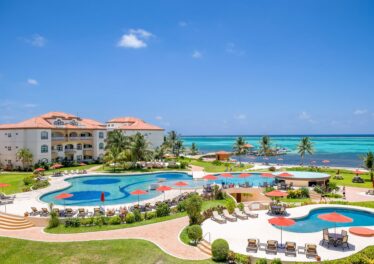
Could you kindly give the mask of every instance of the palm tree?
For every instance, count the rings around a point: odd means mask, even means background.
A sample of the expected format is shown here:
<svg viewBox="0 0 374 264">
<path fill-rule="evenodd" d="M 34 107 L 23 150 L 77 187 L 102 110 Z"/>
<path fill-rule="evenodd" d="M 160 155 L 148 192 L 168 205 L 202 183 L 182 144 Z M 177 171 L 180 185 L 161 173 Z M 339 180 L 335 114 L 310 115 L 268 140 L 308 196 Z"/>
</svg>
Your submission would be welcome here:
<svg viewBox="0 0 374 264">
<path fill-rule="evenodd" d="M 269 136 L 263 136 L 260 141 L 260 154 L 264 155 L 265 157 L 269 155 L 270 154 L 271 146 L 271 140 Z"/>
<path fill-rule="evenodd" d="M 19 159 L 22 163 L 22 166 L 24 169 L 30 165 L 32 163 L 33 159 L 33 155 L 30 150 L 26 148 L 19 149 L 16 155 L 18 160 Z"/>
<path fill-rule="evenodd" d="M 244 138 L 240 136 L 240 137 L 237 138 L 233 146 L 233 150 L 235 155 L 238 156 L 240 165 L 241 165 L 241 158 L 239 158 L 243 155 L 245 155 L 249 152 L 248 151 L 247 143 Z"/>
<path fill-rule="evenodd" d="M 173 154 L 178 158 L 180 156 L 181 152 L 185 151 L 184 150 L 183 141 L 179 139 L 175 142 L 174 148 L 174 152 Z"/>
<path fill-rule="evenodd" d="M 113 130 L 115 131 L 110 131 L 106 140 L 106 147 L 107 149 L 111 149 L 113 147 L 120 149 L 121 151 L 130 148 L 130 141 L 129 137 L 127 137 L 119 130 Z"/>
<path fill-rule="evenodd" d="M 373 183 L 373 177 L 374 179 L 373 175 L 374 167 L 374 156 L 373 152 L 369 151 L 371 152 L 369 152 L 363 157 L 364 165 L 370 172 L 371 183 L 372 181 Z"/>
<path fill-rule="evenodd" d="M 120 161 L 120 157 L 121 151 L 120 149 L 113 146 L 111 148 L 106 150 L 104 157 L 104 161 L 110 165 L 111 164 L 113 164 L 113 169 L 115 172 L 118 162 Z"/>
<path fill-rule="evenodd" d="M 134 162 L 141 161 L 147 161 L 151 160 L 153 156 L 153 152 L 149 149 L 149 144 L 143 135 L 139 133 L 137 133 L 132 137 L 131 148 L 132 159 Z"/>
<path fill-rule="evenodd" d="M 194 143 L 192 143 L 190 151 L 191 155 L 197 155 L 198 153 L 198 149 L 196 144 Z"/>
<path fill-rule="evenodd" d="M 179 143 L 177 142 L 181 140 L 180 139 L 180 136 L 178 135 L 176 131 L 173 130 L 169 132 L 165 142 L 166 144 L 170 149 L 172 153 L 172 154 L 176 155 L 178 150 L 176 149 L 181 146 L 177 146 L 180 145 L 180 141 Z"/>
<path fill-rule="evenodd" d="M 310 139 L 309 137 L 303 137 L 300 142 L 297 148 L 299 153 L 301 157 L 301 164 L 302 166 L 304 162 L 304 158 L 306 154 L 310 154 L 311 156 L 314 152 L 314 149 L 313 144 Z"/>
</svg>

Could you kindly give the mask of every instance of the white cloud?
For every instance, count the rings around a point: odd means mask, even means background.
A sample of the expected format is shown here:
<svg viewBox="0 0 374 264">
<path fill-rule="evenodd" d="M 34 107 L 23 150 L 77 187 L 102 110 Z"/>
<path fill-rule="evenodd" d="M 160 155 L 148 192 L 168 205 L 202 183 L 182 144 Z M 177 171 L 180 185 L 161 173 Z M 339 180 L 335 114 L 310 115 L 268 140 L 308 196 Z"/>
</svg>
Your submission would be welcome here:
<svg viewBox="0 0 374 264">
<path fill-rule="evenodd" d="M 302 111 L 299 115 L 299 119 L 304 120 L 311 123 L 316 123 L 316 121 L 312 119 L 312 116 L 305 111 Z"/>
<path fill-rule="evenodd" d="M 196 50 L 192 53 L 192 57 L 195 59 L 199 59 L 203 56 L 201 52 Z"/>
<path fill-rule="evenodd" d="M 153 34 L 149 32 L 142 29 L 131 29 L 125 34 L 123 34 L 121 38 L 117 44 L 118 47 L 129 48 L 138 49 L 147 47 L 147 43 L 146 42 L 149 38 L 153 36 Z"/>
<path fill-rule="evenodd" d="M 47 39 L 44 37 L 38 34 L 33 34 L 31 38 L 26 38 L 25 41 L 33 46 L 38 47 L 44 47 L 46 45 Z"/>
<path fill-rule="evenodd" d="M 230 43 L 227 43 L 226 47 L 226 51 L 227 53 L 239 56 L 245 55 L 245 51 L 237 47 L 233 42 L 228 42 Z"/>
<path fill-rule="evenodd" d="M 367 113 L 368 111 L 365 109 L 358 109 L 354 111 L 354 114 L 357 115 L 362 115 Z"/>
<path fill-rule="evenodd" d="M 233 117 L 238 120 L 243 120 L 247 118 L 248 117 L 244 114 L 239 114 Z"/>
<path fill-rule="evenodd" d="M 163 120 L 163 117 L 161 116 L 156 116 L 155 119 L 158 120 Z"/>
<path fill-rule="evenodd" d="M 179 21 L 178 25 L 181 27 L 187 27 L 188 25 L 189 24 L 185 21 Z"/>
<path fill-rule="evenodd" d="M 27 83 L 30 85 L 34 85 L 35 86 L 39 84 L 37 80 L 29 78 L 28 80 L 27 78 Z"/>
</svg>

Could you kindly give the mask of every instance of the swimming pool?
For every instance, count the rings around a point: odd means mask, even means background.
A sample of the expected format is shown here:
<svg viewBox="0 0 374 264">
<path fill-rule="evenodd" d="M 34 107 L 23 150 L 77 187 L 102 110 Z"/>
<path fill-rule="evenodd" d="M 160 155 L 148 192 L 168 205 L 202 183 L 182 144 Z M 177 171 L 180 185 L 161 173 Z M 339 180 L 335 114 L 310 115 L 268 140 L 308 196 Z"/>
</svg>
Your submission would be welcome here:
<svg viewBox="0 0 374 264">
<path fill-rule="evenodd" d="M 374 226 L 374 214 L 367 211 L 347 208 L 335 207 L 331 207 L 327 208 L 323 208 L 315 209 L 311 210 L 307 216 L 300 218 L 294 219 L 296 223 L 292 226 L 287 227 L 283 227 L 283 230 L 300 233 L 318 232 L 326 228 L 335 228 L 335 223 L 330 222 L 319 219 L 318 215 L 327 213 L 336 212 L 345 216 L 352 218 L 354 222 L 346 223 L 336 223 L 336 227 L 361 226 Z"/>
<path fill-rule="evenodd" d="M 175 187 L 178 191 L 179 187 L 173 185 L 180 180 L 189 184 L 184 188 L 191 188 L 189 189 L 200 188 L 208 183 L 219 183 L 224 182 L 238 184 L 248 182 L 252 185 L 257 186 L 265 182 L 270 183 L 275 179 L 262 177 L 259 173 L 251 173 L 253 176 L 246 178 L 239 178 L 239 173 L 233 173 L 233 178 L 226 179 L 219 177 L 216 181 L 195 180 L 186 173 L 165 172 L 159 173 L 132 175 L 113 174 L 109 175 L 82 176 L 66 179 L 71 185 L 64 189 L 51 192 L 41 196 L 39 200 L 49 203 L 53 203 L 58 205 L 62 205 L 73 206 L 96 206 L 101 204 L 100 197 L 103 191 L 105 194 L 105 205 L 132 203 L 138 201 L 138 196 L 131 195 L 130 193 L 137 189 L 148 190 L 151 184 L 158 183 L 161 178 L 165 180 L 159 184 Z M 139 196 L 139 200 L 145 200 L 153 198 L 161 193 L 151 189 L 147 194 Z M 72 193 L 73 197 L 64 200 L 58 200 L 53 198 L 63 192 Z"/>
</svg>

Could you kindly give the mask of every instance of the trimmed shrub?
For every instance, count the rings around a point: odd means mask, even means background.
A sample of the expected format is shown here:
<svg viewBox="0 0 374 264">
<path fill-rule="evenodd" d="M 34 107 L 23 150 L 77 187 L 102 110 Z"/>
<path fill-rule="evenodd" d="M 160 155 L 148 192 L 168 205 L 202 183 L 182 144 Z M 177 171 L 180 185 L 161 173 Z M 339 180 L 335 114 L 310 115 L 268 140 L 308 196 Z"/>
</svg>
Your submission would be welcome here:
<svg viewBox="0 0 374 264">
<path fill-rule="evenodd" d="M 60 223 L 57 213 L 54 211 L 53 210 L 53 206 L 54 205 L 50 204 L 50 220 L 49 218 L 48 228 L 53 228 L 58 227 Z"/>
<path fill-rule="evenodd" d="M 192 225 L 187 228 L 187 233 L 190 240 L 195 244 L 197 244 L 202 238 L 202 229 L 200 225 Z"/>
<path fill-rule="evenodd" d="M 271 167 L 270 166 L 268 170 L 272 172 L 275 172 L 276 171 L 276 167 L 272 166 Z"/>
<path fill-rule="evenodd" d="M 46 187 L 50 185 L 48 181 L 46 180 L 42 181 L 37 181 L 33 184 L 32 188 L 34 189 L 32 190 L 35 190 Z"/>
<path fill-rule="evenodd" d="M 28 176 L 23 179 L 24 185 L 28 186 L 29 185 L 30 185 L 35 181 L 33 176 Z"/>
<path fill-rule="evenodd" d="M 201 210 L 203 201 L 202 202 L 202 198 L 197 194 L 193 194 L 195 195 L 191 195 L 189 198 L 184 201 L 186 201 L 185 205 L 187 213 L 189 217 L 189 221 L 190 225 L 193 225 L 200 224 L 202 220 Z"/>
<path fill-rule="evenodd" d="M 270 263 L 273 264 L 282 264 L 282 261 L 278 258 L 273 259 Z"/>
<path fill-rule="evenodd" d="M 244 204 L 243 203 L 239 203 L 237 207 L 242 211 L 244 210 Z"/>
<path fill-rule="evenodd" d="M 135 221 L 135 217 L 133 213 L 128 213 L 125 218 L 126 223 L 131 224 L 129 223 L 134 223 Z"/>
<path fill-rule="evenodd" d="M 139 209 L 135 209 L 133 212 L 135 221 L 138 222 L 142 221 L 142 217 L 141 213 Z"/>
<path fill-rule="evenodd" d="M 309 189 L 305 187 L 301 187 L 300 189 L 301 193 L 301 196 L 304 198 L 309 198 Z"/>
<path fill-rule="evenodd" d="M 69 218 L 65 220 L 65 227 L 79 227 L 81 223 L 80 224 L 80 219 L 76 218 Z"/>
<path fill-rule="evenodd" d="M 170 209 L 169 205 L 163 202 L 164 203 L 159 204 L 156 209 L 156 213 L 157 217 L 159 217 L 168 216 L 170 213 Z"/>
<path fill-rule="evenodd" d="M 219 166 L 221 166 L 223 163 L 222 162 L 218 160 L 214 160 L 213 162 L 212 160 L 212 165 Z"/>
<path fill-rule="evenodd" d="M 115 216 L 114 216 L 110 218 L 109 219 L 109 224 L 112 225 L 117 225 L 121 224 L 121 218 L 117 215 Z"/>
<path fill-rule="evenodd" d="M 267 260 L 264 258 L 260 258 L 262 259 L 257 259 L 256 262 L 256 264 L 267 264 Z"/>
<path fill-rule="evenodd" d="M 182 201 L 178 203 L 177 206 L 177 211 L 180 212 L 184 212 L 186 209 L 186 202 L 184 201 Z"/>
<path fill-rule="evenodd" d="M 148 220 L 151 219 L 156 218 L 156 213 L 154 212 L 146 212 L 144 215 L 144 219 Z"/>
<path fill-rule="evenodd" d="M 231 198 L 227 198 L 226 201 L 226 207 L 229 213 L 232 214 L 234 211 L 236 207 L 236 205 L 235 201 Z"/>
<path fill-rule="evenodd" d="M 229 253 L 229 246 L 226 240 L 222 239 L 216 239 L 212 244 L 212 256 L 213 260 L 218 261 L 226 261 Z"/>
</svg>

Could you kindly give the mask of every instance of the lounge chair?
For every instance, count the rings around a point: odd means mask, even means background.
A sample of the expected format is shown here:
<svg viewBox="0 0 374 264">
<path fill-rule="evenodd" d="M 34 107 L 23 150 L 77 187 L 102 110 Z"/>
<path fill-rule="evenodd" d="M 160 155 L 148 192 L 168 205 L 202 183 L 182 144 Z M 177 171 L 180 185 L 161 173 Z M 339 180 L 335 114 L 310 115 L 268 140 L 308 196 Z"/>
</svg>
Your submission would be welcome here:
<svg viewBox="0 0 374 264">
<path fill-rule="evenodd" d="M 49 214 L 49 212 L 47 208 L 42 208 L 42 210 L 40 214 L 42 216 L 48 216 Z"/>
<path fill-rule="evenodd" d="M 278 242 L 275 240 L 268 240 L 266 246 L 265 250 L 267 254 L 268 253 L 272 253 L 277 254 Z"/>
<path fill-rule="evenodd" d="M 297 253 L 296 252 L 296 243 L 294 242 L 286 242 L 285 245 L 285 255 L 294 255 L 296 258 Z"/>
<path fill-rule="evenodd" d="M 220 223 L 226 223 L 226 219 L 224 218 L 220 215 L 219 215 L 217 211 L 213 211 L 212 214 L 211 220 L 212 218 L 212 220 L 217 222 Z"/>
<path fill-rule="evenodd" d="M 242 220 L 244 220 L 248 219 L 248 216 L 241 211 L 240 210 L 239 208 L 235 208 L 234 211 L 234 215 L 238 218 Z"/>
<path fill-rule="evenodd" d="M 329 234 L 328 229 L 323 229 L 323 237 L 322 244 L 323 246 L 326 242 L 329 249 L 330 244 L 332 244 L 333 246 L 334 242 L 329 236 Z"/>
<path fill-rule="evenodd" d="M 237 221 L 237 218 L 234 216 L 230 214 L 229 213 L 227 209 L 224 209 L 223 212 L 222 216 L 227 220 L 230 221 L 235 222 L 233 221 Z"/>
<path fill-rule="evenodd" d="M 259 240 L 257 239 L 248 239 L 248 242 L 246 250 L 249 251 L 253 251 L 257 252 L 259 247 Z"/>
<path fill-rule="evenodd" d="M 282 215 L 286 214 L 286 210 L 285 206 L 282 206 L 279 211 L 279 214 Z"/>
<path fill-rule="evenodd" d="M 88 213 L 86 213 L 84 208 L 79 208 L 78 211 L 78 215 L 76 216 L 84 218 L 87 214 Z"/>
<path fill-rule="evenodd" d="M 15 195 L 6 195 L 2 193 L 0 193 L 0 199 L 5 200 L 14 200 L 15 199 Z"/>
<path fill-rule="evenodd" d="M 59 216 L 60 216 L 60 212 L 61 213 L 59 209 L 60 208 L 53 208 L 52 211 L 58 215 Z"/>
<path fill-rule="evenodd" d="M 244 211 L 243 209 L 244 214 L 245 214 L 250 217 L 253 218 L 258 218 L 258 214 L 252 213 L 248 207 L 244 207 Z"/>
<path fill-rule="evenodd" d="M 94 208 L 94 216 L 101 216 L 102 214 L 101 210 L 99 209 L 101 208 Z"/>
<path fill-rule="evenodd" d="M 347 231 L 345 230 L 341 230 L 341 236 L 343 237 L 348 235 Z"/>
<path fill-rule="evenodd" d="M 345 247 L 349 248 L 348 239 L 348 235 L 346 235 L 342 237 L 342 239 L 337 241 L 337 245 L 338 245 L 342 246 L 343 252 Z"/>
<path fill-rule="evenodd" d="M 314 244 L 305 244 L 305 251 L 306 257 L 310 257 L 310 256 L 315 258 L 318 254 L 317 253 L 317 246 Z"/>
<path fill-rule="evenodd" d="M 38 211 L 36 207 L 31 207 L 31 211 L 32 210 L 30 214 L 30 215 L 35 216 L 36 215 L 40 215 L 41 213 L 41 211 Z"/>
<path fill-rule="evenodd" d="M 73 208 L 66 208 L 65 211 L 65 216 L 68 217 L 72 217 L 77 213 L 71 209 Z"/>
<path fill-rule="evenodd" d="M 115 210 L 113 209 L 109 209 L 108 211 L 107 209 L 106 216 L 111 217 L 109 216 L 114 216 L 115 214 Z"/>
</svg>

